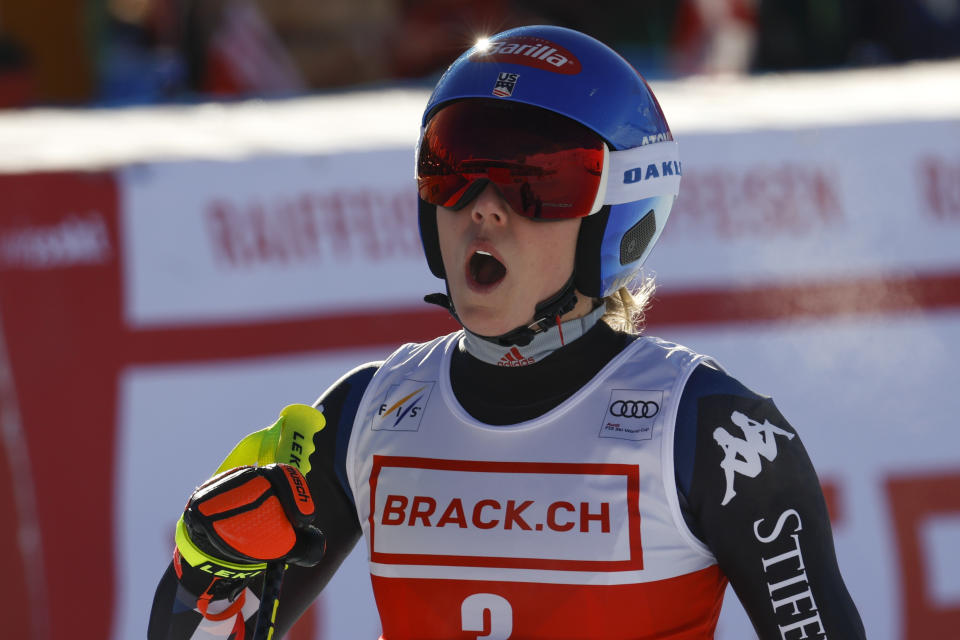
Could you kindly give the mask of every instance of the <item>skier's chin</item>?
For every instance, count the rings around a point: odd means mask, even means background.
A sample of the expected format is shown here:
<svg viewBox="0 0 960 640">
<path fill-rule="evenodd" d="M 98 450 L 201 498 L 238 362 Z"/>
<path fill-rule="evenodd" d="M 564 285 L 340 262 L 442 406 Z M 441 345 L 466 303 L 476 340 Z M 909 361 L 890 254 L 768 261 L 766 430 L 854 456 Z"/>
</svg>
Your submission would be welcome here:
<svg viewBox="0 0 960 640">
<path fill-rule="evenodd" d="M 472 333 L 482 336 L 497 336 L 508 332 L 523 324 L 525 319 L 517 314 L 512 314 L 505 311 L 508 307 L 502 304 L 495 304 L 493 300 L 469 300 L 457 305 L 457 314 L 464 327 Z M 467 296 L 473 299 L 477 296 Z"/>
<path fill-rule="evenodd" d="M 498 313 L 495 309 L 485 309 L 473 307 L 467 309 L 464 313 L 460 314 L 460 319 L 466 329 L 475 334 L 482 336 L 496 336 L 507 332 L 514 328 L 514 326 L 507 326 L 502 315 Z"/>
</svg>

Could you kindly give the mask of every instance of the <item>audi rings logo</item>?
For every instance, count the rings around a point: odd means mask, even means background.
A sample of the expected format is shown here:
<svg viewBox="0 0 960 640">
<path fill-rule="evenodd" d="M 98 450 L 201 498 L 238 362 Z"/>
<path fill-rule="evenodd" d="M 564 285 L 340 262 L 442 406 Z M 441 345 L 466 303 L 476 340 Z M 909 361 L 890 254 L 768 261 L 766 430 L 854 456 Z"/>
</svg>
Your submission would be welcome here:
<svg viewBox="0 0 960 640">
<path fill-rule="evenodd" d="M 600 438 L 614 438 L 638 441 L 653 440 L 657 417 L 663 404 L 663 390 L 623 389 L 612 389 L 599 434 Z"/>
<path fill-rule="evenodd" d="M 617 400 L 611 404 L 609 409 L 610 415 L 615 417 L 634 418 L 652 418 L 656 416 L 659 411 L 659 403 L 652 401 Z"/>
</svg>

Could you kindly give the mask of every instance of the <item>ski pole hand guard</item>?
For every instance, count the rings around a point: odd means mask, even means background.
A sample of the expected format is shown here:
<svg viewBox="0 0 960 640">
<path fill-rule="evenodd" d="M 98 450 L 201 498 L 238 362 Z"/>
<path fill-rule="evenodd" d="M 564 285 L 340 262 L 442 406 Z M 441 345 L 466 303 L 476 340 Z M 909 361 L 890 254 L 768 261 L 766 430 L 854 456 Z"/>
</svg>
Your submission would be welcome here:
<svg viewBox="0 0 960 640">
<path fill-rule="evenodd" d="M 273 463 L 262 466 L 245 466 L 233 468 L 216 475 L 194 491 L 177 525 L 175 537 L 179 554 L 192 566 L 214 576 L 229 580 L 246 579 L 262 573 L 269 562 L 283 561 L 289 564 L 313 566 L 320 562 L 326 547 L 323 533 L 312 524 L 315 507 L 304 476 L 292 465 Z"/>
</svg>

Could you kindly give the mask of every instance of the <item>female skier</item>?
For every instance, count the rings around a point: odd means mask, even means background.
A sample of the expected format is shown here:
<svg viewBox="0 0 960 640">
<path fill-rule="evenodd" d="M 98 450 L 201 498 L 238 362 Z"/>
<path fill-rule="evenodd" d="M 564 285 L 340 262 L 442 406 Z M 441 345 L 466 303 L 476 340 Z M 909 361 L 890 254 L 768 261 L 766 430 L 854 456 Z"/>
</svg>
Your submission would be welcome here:
<svg viewBox="0 0 960 640">
<path fill-rule="evenodd" d="M 451 312 L 464 329 L 423 344 L 405 344 L 384 361 L 359 366 L 322 393 L 314 406 L 289 406 L 276 424 L 241 441 L 213 478 L 194 491 L 177 526 L 175 557 L 157 589 L 149 629 L 150 640 L 247 636 L 253 632 L 265 568 L 286 563 L 275 628 L 282 635 L 317 595 L 362 535 L 385 639 L 712 638 L 727 583 L 733 586 L 760 638 L 864 638 L 863 624 L 839 574 L 824 497 L 800 438 L 769 398 L 750 391 L 710 358 L 634 330 L 650 286 L 636 283 L 641 266 L 661 234 L 678 191 L 681 169 L 676 144 L 659 105 L 642 77 L 617 53 L 582 32 L 534 25 L 500 33 L 466 51 L 442 76 L 424 111 L 417 160 L 420 231 L 428 267 L 445 285 L 445 292 L 426 297 Z"/>
</svg>

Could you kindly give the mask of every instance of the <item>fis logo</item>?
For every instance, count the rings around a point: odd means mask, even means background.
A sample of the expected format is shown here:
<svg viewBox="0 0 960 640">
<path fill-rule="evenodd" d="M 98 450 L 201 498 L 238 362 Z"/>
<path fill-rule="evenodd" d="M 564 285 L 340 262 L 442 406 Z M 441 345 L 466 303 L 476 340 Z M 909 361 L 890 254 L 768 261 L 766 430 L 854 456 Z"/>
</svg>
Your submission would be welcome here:
<svg viewBox="0 0 960 640">
<path fill-rule="evenodd" d="M 373 423 L 373 430 L 406 431 L 418 431 L 423 412 L 433 387 L 433 383 L 406 379 L 401 383 L 392 386 L 382 398 L 377 408 Z"/>
<path fill-rule="evenodd" d="M 498 76 L 497 80 L 492 91 L 492 94 L 499 97 L 507 97 L 511 96 L 519 77 L 519 73 L 501 72 Z"/>
</svg>

